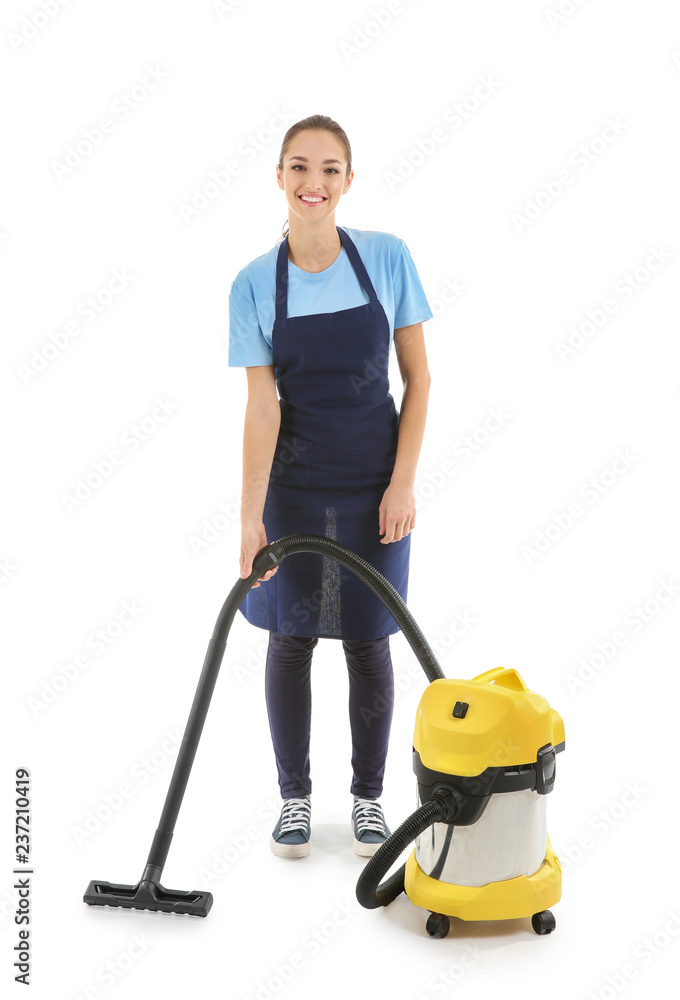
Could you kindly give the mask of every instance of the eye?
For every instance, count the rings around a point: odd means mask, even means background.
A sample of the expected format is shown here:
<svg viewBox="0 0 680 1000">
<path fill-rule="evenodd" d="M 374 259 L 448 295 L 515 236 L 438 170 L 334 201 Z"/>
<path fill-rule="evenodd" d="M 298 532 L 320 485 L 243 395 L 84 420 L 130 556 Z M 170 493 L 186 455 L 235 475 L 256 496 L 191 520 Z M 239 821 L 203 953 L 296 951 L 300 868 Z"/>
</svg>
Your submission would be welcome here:
<svg viewBox="0 0 680 1000">
<path fill-rule="evenodd" d="M 305 169 L 304 164 L 294 164 L 290 166 L 292 170 L 296 171 L 299 169 Z M 327 168 L 325 169 L 330 170 L 334 173 L 339 173 L 339 171 L 335 168 Z"/>
</svg>

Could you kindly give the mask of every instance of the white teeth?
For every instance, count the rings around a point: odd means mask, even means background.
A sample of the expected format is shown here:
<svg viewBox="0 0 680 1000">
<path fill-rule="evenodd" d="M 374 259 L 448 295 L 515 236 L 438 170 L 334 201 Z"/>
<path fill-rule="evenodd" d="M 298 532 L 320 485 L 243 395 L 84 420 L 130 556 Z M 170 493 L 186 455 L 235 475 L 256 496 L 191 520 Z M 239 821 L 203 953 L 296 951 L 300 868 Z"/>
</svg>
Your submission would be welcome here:
<svg viewBox="0 0 680 1000">
<path fill-rule="evenodd" d="M 303 200 L 312 203 L 318 203 L 324 200 L 323 198 L 314 198 L 303 196 L 301 196 L 301 200 Z"/>
</svg>

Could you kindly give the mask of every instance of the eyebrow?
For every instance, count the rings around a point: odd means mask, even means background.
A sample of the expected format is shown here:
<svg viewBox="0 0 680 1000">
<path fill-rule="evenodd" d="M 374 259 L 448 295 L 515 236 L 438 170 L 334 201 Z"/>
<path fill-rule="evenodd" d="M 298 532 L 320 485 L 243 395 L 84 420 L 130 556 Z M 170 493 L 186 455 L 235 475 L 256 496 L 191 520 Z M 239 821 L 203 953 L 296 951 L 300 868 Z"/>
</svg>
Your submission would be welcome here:
<svg viewBox="0 0 680 1000">
<path fill-rule="evenodd" d="M 300 160 L 305 162 L 309 162 L 307 157 L 299 156 L 294 156 L 289 158 L 291 160 Z M 334 159 L 326 159 L 321 162 L 325 164 L 336 163 L 341 163 L 341 161 Z"/>
</svg>

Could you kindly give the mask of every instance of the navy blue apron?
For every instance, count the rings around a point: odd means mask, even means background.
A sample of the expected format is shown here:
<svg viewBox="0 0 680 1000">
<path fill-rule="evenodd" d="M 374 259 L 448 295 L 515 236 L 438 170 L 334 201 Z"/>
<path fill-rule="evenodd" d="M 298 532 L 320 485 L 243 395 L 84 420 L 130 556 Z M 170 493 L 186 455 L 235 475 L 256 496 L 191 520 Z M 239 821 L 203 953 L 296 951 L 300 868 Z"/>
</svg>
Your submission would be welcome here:
<svg viewBox="0 0 680 1000">
<path fill-rule="evenodd" d="M 400 416 L 390 393 L 388 374 L 390 342 L 389 320 L 350 235 L 336 225 L 340 240 L 370 301 L 363 305 L 328 313 L 287 317 L 288 235 L 279 246 L 276 269 L 276 294 L 272 344 L 281 420 L 262 516 L 268 543 L 291 533 L 309 532 L 335 539 L 366 559 L 388 579 L 406 602 L 410 551 L 410 533 L 398 541 L 382 544 L 379 532 L 379 505 L 390 481 L 396 456 Z M 239 608 L 249 622 L 257 627 L 288 634 L 344 639 L 374 639 L 397 632 L 399 627 L 377 596 L 353 572 L 320 553 L 296 553 L 286 557 L 272 577 L 249 591 Z"/>
</svg>

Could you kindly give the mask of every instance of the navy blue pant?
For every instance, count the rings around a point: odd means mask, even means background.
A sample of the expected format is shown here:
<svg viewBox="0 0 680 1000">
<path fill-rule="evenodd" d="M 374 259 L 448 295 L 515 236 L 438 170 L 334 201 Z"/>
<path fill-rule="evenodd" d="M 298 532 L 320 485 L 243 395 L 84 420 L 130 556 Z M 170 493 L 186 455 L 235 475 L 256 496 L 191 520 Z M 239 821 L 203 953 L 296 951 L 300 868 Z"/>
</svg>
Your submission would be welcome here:
<svg viewBox="0 0 680 1000">
<path fill-rule="evenodd" d="M 270 632 L 265 674 L 265 696 L 282 798 L 301 797 L 311 793 L 310 766 L 311 693 L 310 672 L 313 651 L 319 638 Z M 382 793 L 384 772 L 394 704 L 394 681 L 388 636 L 370 640 L 342 640 L 349 676 L 349 713 L 352 742 L 352 758 L 353 777 L 350 793 L 364 797 L 379 797 Z"/>
</svg>

